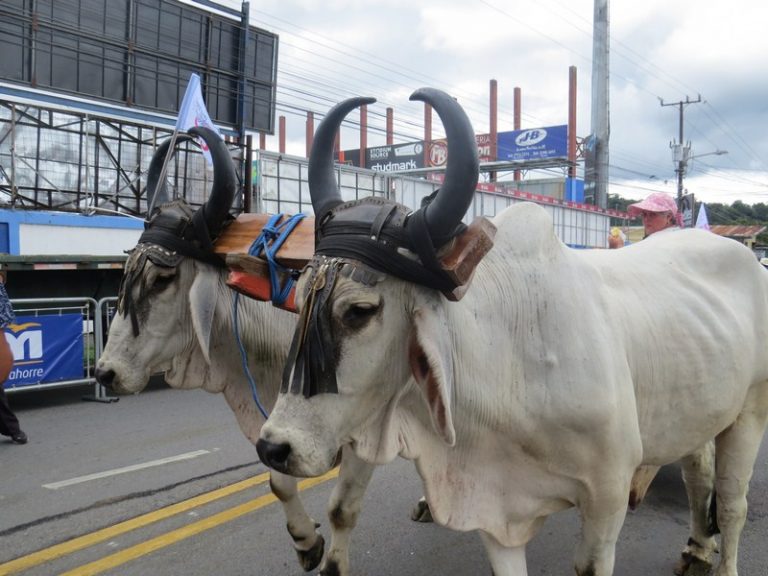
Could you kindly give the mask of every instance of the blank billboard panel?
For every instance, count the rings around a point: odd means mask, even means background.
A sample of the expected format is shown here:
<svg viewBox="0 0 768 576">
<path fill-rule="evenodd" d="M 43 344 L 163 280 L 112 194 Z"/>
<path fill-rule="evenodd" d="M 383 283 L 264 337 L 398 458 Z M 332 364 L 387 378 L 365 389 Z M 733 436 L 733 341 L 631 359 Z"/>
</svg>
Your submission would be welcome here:
<svg viewBox="0 0 768 576">
<path fill-rule="evenodd" d="M 237 127 L 239 120 L 238 106 L 242 106 L 244 128 L 273 133 L 278 36 L 250 25 L 245 32 L 239 20 L 229 18 L 172 0 L 2 0 L 0 7 L 0 80 L 110 101 L 176 115 L 191 72 L 201 75 L 204 95 L 210 114 L 217 123 Z M 244 32 L 247 39 L 245 50 L 241 49 Z"/>
</svg>

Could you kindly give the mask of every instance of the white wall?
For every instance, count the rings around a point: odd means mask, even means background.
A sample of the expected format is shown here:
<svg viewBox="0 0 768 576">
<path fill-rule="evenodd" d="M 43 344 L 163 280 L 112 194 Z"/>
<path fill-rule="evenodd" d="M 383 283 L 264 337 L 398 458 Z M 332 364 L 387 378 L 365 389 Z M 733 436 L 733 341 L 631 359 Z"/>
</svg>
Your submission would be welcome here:
<svg viewBox="0 0 768 576">
<path fill-rule="evenodd" d="M 20 255 L 59 255 L 63 254 L 78 255 L 111 256 L 115 255 L 120 256 L 124 255 L 124 251 L 135 247 L 143 230 L 137 229 L 93 228 L 70 226 L 62 226 L 39 224 L 26 224 L 22 223 L 19 227 L 19 249 Z"/>
</svg>

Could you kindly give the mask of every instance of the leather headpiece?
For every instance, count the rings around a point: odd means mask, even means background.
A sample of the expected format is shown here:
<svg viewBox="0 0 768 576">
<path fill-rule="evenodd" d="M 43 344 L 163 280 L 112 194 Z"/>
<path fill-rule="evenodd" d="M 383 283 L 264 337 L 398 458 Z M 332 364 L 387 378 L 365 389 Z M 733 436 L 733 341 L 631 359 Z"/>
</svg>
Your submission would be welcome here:
<svg viewBox="0 0 768 576">
<path fill-rule="evenodd" d="M 231 156 L 223 140 L 212 130 L 202 127 L 195 127 L 175 138 L 175 146 L 199 137 L 204 140 L 212 156 L 214 169 L 214 178 L 209 197 L 205 204 L 195 211 L 184 199 L 169 200 L 165 181 L 160 182 L 162 170 L 173 139 L 167 140 L 157 148 L 149 167 L 147 179 L 147 206 L 155 206 L 136 247 L 130 254 L 119 292 L 118 309 L 124 316 L 130 314 L 135 337 L 139 332 L 138 320 L 132 294 L 134 287 L 141 277 L 147 260 L 158 266 L 176 267 L 185 256 L 219 267 L 224 267 L 225 263 L 213 250 L 213 243 L 223 229 L 233 219 L 229 213 L 237 190 L 237 178 Z"/>
<path fill-rule="evenodd" d="M 312 269 L 308 291 L 288 357 L 281 392 L 302 393 L 306 396 L 337 391 L 336 376 L 337 351 L 332 332 L 330 296 L 338 276 L 346 274 L 366 282 L 378 282 L 384 273 L 437 290 L 450 292 L 458 285 L 442 268 L 437 256 L 438 250 L 466 228 L 461 221 L 473 198 L 478 177 L 478 158 L 474 132 L 464 111 L 452 97 L 438 90 L 424 88 L 415 92 L 410 99 L 428 102 L 438 113 L 446 130 L 449 151 L 444 186 L 424 200 L 420 209 L 414 212 L 390 199 L 375 197 L 346 202 L 342 200 L 334 177 L 333 152 L 336 134 L 344 117 L 355 107 L 374 102 L 373 98 L 353 98 L 340 103 L 330 110 L 316 132 L 309 163 L 309 184 L 315 216 L 315 258 L 307 266 Z"/>
</svg>

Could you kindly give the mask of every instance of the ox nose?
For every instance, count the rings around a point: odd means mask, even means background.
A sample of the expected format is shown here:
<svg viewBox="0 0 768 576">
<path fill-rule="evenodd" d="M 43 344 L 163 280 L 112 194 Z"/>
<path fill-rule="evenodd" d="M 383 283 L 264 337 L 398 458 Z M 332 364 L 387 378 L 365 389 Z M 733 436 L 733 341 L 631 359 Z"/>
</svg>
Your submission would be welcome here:
<svg viewBox="0 0 768 576">
<path fill-rule="evenodd" d="M 285 472 L 288 458 L 291 452 L 291 446 L 287 443 L 275 443 L 262 439 L 258 439 L 256 446 L 257 452 L 261 461 L 269 467 L 281 472 Z"/>
<path fill-rule="evenodd" d="M 98 383 L 111 388 L 113 382 L 115 377 L 115 372 L 111 369 L 104 369 L 97 367 L 95 370 L 94 375 Z"/>
</svg>

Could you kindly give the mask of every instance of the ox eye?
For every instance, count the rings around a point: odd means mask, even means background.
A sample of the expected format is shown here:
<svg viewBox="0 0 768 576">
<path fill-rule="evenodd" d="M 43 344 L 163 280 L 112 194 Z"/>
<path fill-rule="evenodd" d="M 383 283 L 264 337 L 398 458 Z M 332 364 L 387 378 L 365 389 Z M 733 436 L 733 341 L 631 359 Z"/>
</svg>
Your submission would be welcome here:
<svg viewBox="0 0 768 576">
<path fill-rule="evenodd" d="M 349 306 L 343 314 L 342 321 L 345 326 L 352 329 L 360 329 L 366 324 L 378 313 L 379 307 L 378 305 L 367 303 L 361 303 Z"/>
<path fill-rule="evenodd" d="M 167 289 L 172 283 L 174 279 L 174 276 L 158 276 L 155 280 L 152 287 L 153 291 L 157 292 L 161 292 Z"/>
</svg>

